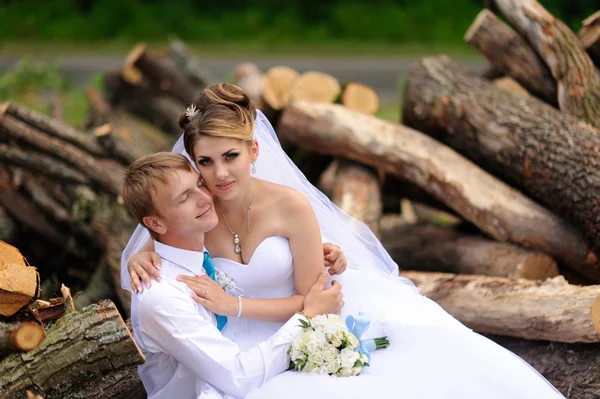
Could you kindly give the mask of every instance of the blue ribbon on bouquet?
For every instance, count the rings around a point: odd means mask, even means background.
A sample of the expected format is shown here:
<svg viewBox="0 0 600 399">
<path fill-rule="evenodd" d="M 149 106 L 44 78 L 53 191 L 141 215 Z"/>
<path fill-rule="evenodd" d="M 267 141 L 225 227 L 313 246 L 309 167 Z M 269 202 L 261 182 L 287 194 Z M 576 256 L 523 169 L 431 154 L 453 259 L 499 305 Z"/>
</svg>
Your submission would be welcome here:
<svg viewBox="0 0 600 399">
<path fill-rule="evenodd" d="M 353 316 L 351 315 L 346 318 L 346 325 L 350 333 L 356 336 L 359 341 L 358 352 L 367 356 L 369 364 L 371 361 L 371 357 L 369 352 L 377 349 L 375 339 L 369 339 L 363 340 L 361 338 L 370 326 L 370 321 L 364 314 L 360 313 L 358 316 Z"/>
</svg>

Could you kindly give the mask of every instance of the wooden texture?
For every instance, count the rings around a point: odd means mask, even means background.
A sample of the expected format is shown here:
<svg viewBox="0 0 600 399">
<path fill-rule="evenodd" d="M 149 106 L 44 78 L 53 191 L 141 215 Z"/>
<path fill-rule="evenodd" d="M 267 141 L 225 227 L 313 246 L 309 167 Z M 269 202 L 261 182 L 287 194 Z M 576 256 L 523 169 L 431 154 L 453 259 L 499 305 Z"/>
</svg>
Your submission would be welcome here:
<svg viewBox="0 0 600 399">
<path fill-rule="evenodd" d="M 381 234 L 381 242 L 402 270 L 431 271 L 449 273 L 475 274 L 500 277 L 529 279 L 534 280 L 557 276 L 559 272 L 555 261 L 545 254 L 525 249 L 509 243 L 490 240 L 480 237 L 461 234 L 446 227 L 423 223 L 410 224 L 406 223 L 388 227 L 382 223 Z"/>
<path fill-rule="evenodd" d="M 571 343 L 580 342 L 585 343 L 600 342 L 600 285 L 584 286 L 571 285 L 561 276 L 543 281 L 537 281 L 485 276 L 405 271 L 400 273 L 414 282 L 423 294 L 436 302 L 457 319 L 469 327 L 480 333 L 493 334 L 529 339 Z"/>
<path fill-rule="evenodd" d="M 379 224 L 382 212 L 381 189 L 377 175 L 371 170 L 359 164 L 346 162 L 342 162 L 338 168 L 332 190 L 332 201 L 341 209 L 353 217 L 365 223 L 376 236 L 379 236 Z"/>
<path fill-rule="evenodd" d="M 308 150 L 356 160 L 407 180 L 419 186 L 495 239 L 519 244 L 547 253 L 576 267 L 584 262 L 588 253 L 587 247 L 580 234 L 563 220 L 486 172 L 451 149 L 431 138 L 406 126 L 390 123 L 374 117 L 349 110 L 339 105 L 304 102 L 295 102 L 284 111 L 278 130 L 280 136 Z"/>
<path fill-rule="evenodd" d="M 500 11 L 517 31 L 521 34 L 536 51 L 549 68 L 557 84 L 558 102 L 560 109 L 585 121 L 591 125 L 600 128 L 600 76 L 596 71 L 593 63 L 576 36 L 563 22 L 552 15 L 536 0 L 486 0 L 490 7 Z"/>
<path fill-rule="evenodd" d="M 5 323 L 0 322 L 0 355 L 4 354 L 20 352 L 27 352 L 39 346 L 45 337 L 44 327 L 42 325 L 35 322 L 27 322 Z"/>
<path fill-rule="evenodd" d="M 485 169 L 495 174 L 571 222 L 582 232 L 596 255 L 600 253 L 600 204 L 597 200 L 600 189 L 600 131 L 570 115 L 559 111 L 539 101 L 516 96 L 495 87 L 488 82 L 473 76 L 446 56 L 424 58 L 412 68 L 406 86 L 403 113 L 403 123 L 428 134 L 465 155 Z M 567 260 L 567 265 L 600 282 L 600 263 L 592 256 L 587 261 L 580 245 L 576 250 L 580 259 Z M 540 248 L 550 254 L 558 255 L 554 252 Z"/>
<path fill-rule="evenodd" d="M 600 68 L 600 11 L 598 11 L 583 21 L 583 26 L 578 35 L 582 44 L 597 67 Z"/>
<path fill-rule="evenodd" d="M 532 94 L 553 105 L 557 105 L 557 85 L 548 67 L 539 57 L 533 48 L 515 31 L 511 27 L 494 15 L 491 11 L 484 9 L 478 15 L 465 35 L 465 41 L 475 48 L 486 57 L 498 73 L 512 78 Z"/>
<path fill-rule="evenodd" d="M 50 327 L 42 344 L 28 353 L 11 355 L 0 361 L 0 397 L 25 397 L 25 391 L 30 390 L 46 397 L 77 398 L 94 396 L 104 398 L 127 397 L 128 391 L 139 387 L 139 381 L 134 374 L 135 366 L 143 362 L 144 358 L 113 303 L 109 301 L 103 301 L 80 310 L 66 313 Z"/>
</svg>

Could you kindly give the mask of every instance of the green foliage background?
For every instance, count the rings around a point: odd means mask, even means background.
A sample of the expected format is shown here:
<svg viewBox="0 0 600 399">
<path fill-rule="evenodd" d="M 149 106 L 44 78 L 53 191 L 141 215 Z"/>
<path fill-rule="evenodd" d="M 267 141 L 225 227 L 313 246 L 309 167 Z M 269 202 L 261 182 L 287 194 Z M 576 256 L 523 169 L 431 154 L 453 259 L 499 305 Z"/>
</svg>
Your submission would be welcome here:
<svg viewBox="0 0 600 399">
<path fill-rule="evenodd" d="M 65 41 L 69 42 L 106 41 L 164 40 L 175 35 L 189 42 L 226 42 L 280 44 L 292 43 L 359 42 L 390 44 L 415 43 L 436 43 L 449 44 L 462 43 L 462 36 L 476 15 L 485 6 L 482 0 L 275 0 L 233 0 L 221 2 L 182 0 L 0 0 L 0 41 Z M 577 32 L 583 19 L 598 9 L 598 0 L 541 0 L 542 4 Z"/>
</svg>

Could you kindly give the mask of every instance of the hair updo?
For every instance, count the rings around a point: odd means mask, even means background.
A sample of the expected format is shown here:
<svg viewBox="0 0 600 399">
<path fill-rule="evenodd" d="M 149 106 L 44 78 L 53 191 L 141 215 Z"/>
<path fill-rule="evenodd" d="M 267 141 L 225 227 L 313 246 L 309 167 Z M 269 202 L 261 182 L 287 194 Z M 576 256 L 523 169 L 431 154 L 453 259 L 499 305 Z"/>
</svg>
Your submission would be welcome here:
<svg viewBox="0 0 600 399">
<path fill-rule="evenodd" d="M 193 148 L 199 138 L 205 135 L 217 137 L 234 138 L 249 142 L 253 139 L 254 123 L 256 116 L 256 110 L 244 90 L 232 84 L 221 83 L 208 86 L 201 92 L 190 107 L 180 116 L 179 125 L 184 131 L 184 146 L 189 155 L 195 160 Z"/>
</svg>

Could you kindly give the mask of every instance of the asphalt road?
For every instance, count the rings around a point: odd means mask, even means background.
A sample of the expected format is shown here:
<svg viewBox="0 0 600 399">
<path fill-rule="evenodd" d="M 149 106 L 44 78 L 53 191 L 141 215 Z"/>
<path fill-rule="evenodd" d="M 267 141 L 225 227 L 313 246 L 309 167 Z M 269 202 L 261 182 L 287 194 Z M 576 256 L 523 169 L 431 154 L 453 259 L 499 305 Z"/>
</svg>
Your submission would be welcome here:
<svg viewBox="0 0 600 399">
<path fill-rule="evenodd" d="M 399 95 L 399 84 L 417 58 L 399 57 L 362 58 L 354 57 L 338 57 L 334 58 L 314 57 L 246 57 L 211 58 L 211 57 L 202 58 L 203 66 L 217 78 L 226 78 L 239 63 L 251 61 L 255 63 L 263 70 L 278 65 L 285 65 L 295 69 L 300 72 L 311 70 L 316 70 L 328 73 L 335 77 L 342 83 L 348 81 L 357 81 L 371 86 L 378 94 L 382 104 L 395 103 Z M 76 56 L 57 56 L 53 60 L 57 62 L 62 73 L 77 85 L 85 85 L 95 73 L 122 67 L 126 54 L 118 55 L 92 57 Z M 13 67 L 19 61 L 18 57 L 0 57 L 0 71 L 4 71 Z M 484 62 L 470 61 L 464 63 L 472 70 L 481 70 L 484 66 Z"/>
</svg>

